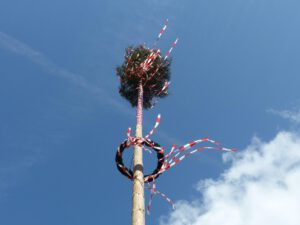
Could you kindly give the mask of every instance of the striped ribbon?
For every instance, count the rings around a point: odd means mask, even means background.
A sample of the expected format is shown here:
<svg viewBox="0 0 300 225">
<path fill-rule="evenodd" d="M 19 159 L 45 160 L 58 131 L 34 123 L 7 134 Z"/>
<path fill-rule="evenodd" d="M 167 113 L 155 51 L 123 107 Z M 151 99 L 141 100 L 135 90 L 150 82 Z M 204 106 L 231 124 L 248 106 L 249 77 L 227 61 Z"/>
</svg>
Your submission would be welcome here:
<svg viewBox="0 0 300 225">
<path fill-rule="evenodd" d="M 145 139 L 148 139 L 155 131 L 159 125 L 160 124 L 161 116 L 159 113 L 156 119 L 154 127 L 150 131 L 145 137 Z"/>
<path fill-rule="evenodd" d="M 151 48 L 151 52 L 149 56 L 141 63 L 139 68 L 128 68 L 128 65 L 131 60 L 131 54 L 126 60 L 126 65 L 125 63 L 126 70 L 126 74 L 130 77 L 135 70 L 134 74 L 139 76 L 142 77 L 142 74 L 146 73 L 148 71 L 152 68 L 153 63 L 157 57 L 161 57 L 160 54 L 160 49 L 155 50 Z M 154 44 L 154 48 L 160 39 L 164 33 L 167 27 L 168 23 L 168 19 L 167 19 L 164 25 L 161 29 Z M 148 77 L 145 81 L 143 85 L 145 86 L 145 84 L 153 78 L 159 70 L 162 65 L 158 65 L 155 71 L 151 74 L 150 73 Z M 178 41 L 178 37 L 173 43 L 171 47 L 167 53 L 164 59 L 165 60 L 170 57 L 171 53 L 176 46 Z M 162 90 L 159 94 L 163 92 L 170 85 L 168 84 L 164 86 Z M 133 50 L 132 49 L 128 49 L 132 54 Z M 137 59 L 139 56 L 139 54 L 137 54 Z"/>
<path fill-rule="evenodd" d="M 158 48 L 154 53 L 154 50 L 152 49 L 150 54 L 149 55 L 144 61 L 145 62 L 142 62 L 140 66 L 143 73 L 147 72 L 152 66 L 153 63 L 155 59 L 159 56 L 160 51 Z"/>
<path fill-rule="evenodd" d="M 176 149 L 175 150 L 174 144 L 170 152 L 164 158 L 164 163 L 160 171 L 159 170 L 159 174 L 164 172 L 179 163 L 184 159 L 189 156 L 199 151 L 208 150 L 218 150 L 223 151 L 234 152 L 237 150 L 234 148 L 227 148 L 221 147 L 219 143 L 215 141 L 208 138 L 204 138 L 193 141 L 192 141 Z M 194 146 L 198 144 L 205 142 L 209 142 L 215 145 L 216 146 L 210 146 L 200 147 L 187 152 L 186 151 L 190 149 Z"/>
<path fill-rule="evenodd" d="M 179 39 L 177 38 L 173 43 L 171 47 L 168 52 L 167 52 L 165 57 L 164 60 L 165 61 L 170 57 L 171 53 L 173 50 L 177 45 L 177 43 Z M 158 65 L 158 66 L 154 72 L 150 75 L 146 82 L 151 80 L 159 70 L 162 65 Z"/>
<path fill-rule="evenodd" d="M 156 195 L 158 194 L 163 198 L 171 205 L 174 210 L 175 208 L 175 206 L 171 199 L 167 197 L 164 193 L 161 192 L 156 189 L 156 183 L 155 178 L 152 183 L 148 183 L 148 189 L 151 191 L 150 196 L 149 203 L 148 201 L 147 208 L 147 214 L 150 215 L 150 210 L 153 199 L 155 196 Z"/>
<path fill-rule="evenodd" d="M 150 209 L 153 199 L 157 194 L 164 198 L 172 207 L 174 209 L 175 207 L 173 202 L 163 193 L 157 190 L 156 185 L 155 178 L 159 175 L 163 173 L 179 163 L 187 157 L 197 152 L 205 150 L 218 150 L 223 151 L 234 152 L 237 150 L 234 148 L 225 148 L 221 146 L 219 142 L 206 137 L 197 140 L 191 141 L 186 144 L 176 148 L 176 144 L 173 144 L 169 153 L 164 156 L 161 160 L 163 160 L 163 165 L 157 173 L 147 177 L 144 182 L 149 181 L 148 185 L 148 190 L 150 190 L 150 198 L 147 207 L 147 213 L 150 214 Z M 141 145 L 145 140 L 148 144 L 152 142 L 149 138 L 156 130 L 160 123 L 162 115 L 158 114 L 154 126 L 145 137 L 141 138 L 135 137 L 130 137 L 131 129 L 132 128 L 128 128 L 126 132 L 128 140 L 132 144 L 137 144 Z M 193 149 L 192 148 L 198 144 L 206 142 L 213 144 L 215 146 L 208 146 L 200 147 Z M 164 148 L 162 146 L 161 151 L 164 152 Z M 147 149 L 147 151 L 151 151 L 151 149 Z M 152 182 L 150 181 L 152 178 Z"/>
<path fill-rule="evenodd" d="M 177 43 L 179 39 L 177 38 L 173 43 L 171 47 L 168 52 L 167 52 L 165 57 L 164 60 L 166 60 L 170 55 L 173 50 L 177 45 Z"/>
<path fill-rule="evenodd" d="M 161 37 L 164 33 L 167 27 L 168 23 L 168 19 L 166 19 L 166 21 L 164 25 L 161 29 L 154 44 L 155 47 L 159 41 Z"/>
</svg>

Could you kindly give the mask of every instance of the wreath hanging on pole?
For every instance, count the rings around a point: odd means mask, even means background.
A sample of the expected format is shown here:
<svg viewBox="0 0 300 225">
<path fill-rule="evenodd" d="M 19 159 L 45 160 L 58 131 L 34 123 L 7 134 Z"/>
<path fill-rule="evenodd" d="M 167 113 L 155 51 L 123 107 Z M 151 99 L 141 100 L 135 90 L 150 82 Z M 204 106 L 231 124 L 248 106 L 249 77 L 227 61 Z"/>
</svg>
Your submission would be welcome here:
<svg viewBox="0 0 300 225">
<path fill-rule="evenodd" d="M 162 147 L 158 144 L 153 141 L 149 140 L 141 142 L 141 145 L 145 146 L 156 152 L 157 161 L 157 165 L 156 167 L 151 174 L 147 175 L 144 175 L 144 182 L 147 183 L 151 182 L 159 177 L 159 171 L 162 169 L 164 160 L 164 151 Z M 133 180 L 133 171 L 129 168 L 126 167 L 123 162 L 123 153 L 125 149 L 131 146 L 131 143 L 126 139 L 125 141 L 120 144 L 117 151 L 115 160 L 116 162 L 117 167 L 121 174 L 122 174 L 127 177 L 131 180 Z"/>
</svg>

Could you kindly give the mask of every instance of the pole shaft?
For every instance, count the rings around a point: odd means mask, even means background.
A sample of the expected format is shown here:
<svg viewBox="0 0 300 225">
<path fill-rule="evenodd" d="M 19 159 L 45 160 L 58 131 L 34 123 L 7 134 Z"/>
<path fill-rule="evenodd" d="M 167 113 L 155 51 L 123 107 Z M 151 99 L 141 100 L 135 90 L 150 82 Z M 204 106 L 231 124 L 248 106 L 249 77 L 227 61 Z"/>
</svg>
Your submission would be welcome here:
<svg viewBox="0 0 300 225">
<path fill-rule="evenodd" d="M 134 149 L 134 157 L 133 161 L 134 167 L 133 186 L 132 203 L 132 225 L 145 225 L 145 210 L 144 195 L 143 160 L 143 154 L 142 147 L 135 144 Z M 138 101 L 136 115 L 136 137 L 142 137 L 142 128 L 143 106 L 143 88 L 142 83 L 139 84 L 138 95 Z"/>
</svg>

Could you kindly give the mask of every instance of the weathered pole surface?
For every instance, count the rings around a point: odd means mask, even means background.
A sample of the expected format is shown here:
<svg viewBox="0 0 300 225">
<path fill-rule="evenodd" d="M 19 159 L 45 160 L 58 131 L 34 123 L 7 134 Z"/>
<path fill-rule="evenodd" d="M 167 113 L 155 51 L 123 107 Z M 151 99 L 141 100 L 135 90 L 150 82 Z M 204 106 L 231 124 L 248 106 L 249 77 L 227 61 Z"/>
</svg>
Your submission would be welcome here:
<svg viewBox="0 0 300 225">
<path fill-rule="evenodd" d="M 144 190 L 144 186 L 143 163 L 143 152 L 141 146 L 135 145 L 134 148 L 134 157 L 133 161 L 134 167 L 133 185 L 132 204 L 132 225 L 145 225 L 145 213 Z M 143 86 L 140 81 L 138 89 L 138 101 L 136 115 L 136 137 L 142 138 L 142 128 L 143 106 Z"/>
</svg>

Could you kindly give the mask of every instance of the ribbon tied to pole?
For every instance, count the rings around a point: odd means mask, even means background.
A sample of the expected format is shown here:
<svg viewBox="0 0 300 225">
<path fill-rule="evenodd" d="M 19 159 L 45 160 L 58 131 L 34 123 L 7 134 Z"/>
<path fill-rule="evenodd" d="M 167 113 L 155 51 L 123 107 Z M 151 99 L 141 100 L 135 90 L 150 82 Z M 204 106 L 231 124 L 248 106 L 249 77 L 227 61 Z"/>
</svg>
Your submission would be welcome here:
<svg viewBox="0 0 300 225">
<path fill-rule="evenodd" d="M 132 180 L 133 178 L 133 171 L 125 166 L 123 162 L 122 155 L 123 151 L 127 148 L 134 145 L 139 145 L 149 152 L 154 151 L 157 153 L 157 166 L 150 175 L 144 175 L 144 182 L 148 184 L 148 188 L 150 191 L 150 198 L 149 202 L 147 206 L 147 213 L 150 214 L 150 209 L 152 201 L 155 195 L 159 194 L 161 196 L 174 208 L 174 203 L 163 193 L 157 190 L 156 185 L 156 180 L 160 175 L 181 162 L 186 158 L 192 155 L 197 152 L 205 150 L 215 150 L 233 152 L 237 150 L 233 148 L 225 148 L 221 146 L 219 142 L 213 140 L 206 137 L 191 141 L 186 144 L 176 148 L 176 144 L 173 144 L 171 149 L 169 153 L 165 154 L 165 149 L 155 142 L 150 139 L 150 137 L 156 130 L 160 123 L 161 118 L 160 113 L 156 119 L 155 125 L 145 137 L 139 137 L 131 136 L 131 128 L 128 128 L 126 132 L 127 138 L 124 142 L 120 144 L 116 154 L 116 164 L 119 171 L 125 176 Z M 195 146 L 202 143 L 207 143 L 207 142 L 212 144 L 212 146 L 204 146 L 193 148 Z"/>
</svg>

